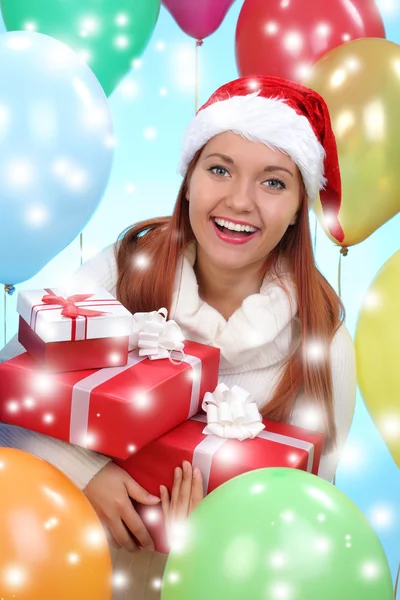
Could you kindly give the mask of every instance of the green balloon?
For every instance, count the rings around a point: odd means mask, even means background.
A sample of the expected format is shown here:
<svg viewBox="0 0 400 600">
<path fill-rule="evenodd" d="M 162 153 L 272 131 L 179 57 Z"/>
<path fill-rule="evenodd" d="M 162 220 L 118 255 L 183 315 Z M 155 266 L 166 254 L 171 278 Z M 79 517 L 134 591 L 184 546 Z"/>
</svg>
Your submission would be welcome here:
<svg viewBox="0 0 400 600">
<path fill-rule="evenodd" d="M 175 544 L 168 558 L 162 588 L 162 600 L 381 600 L 393 600 L 393 590 L 390 569 L 383 549 L 378 538 L 366 518 L 353 502 L 335 487 L 318 477 L 298 470 L 283 468 L 270 468 L 251 471 L 227 482 L 207 496 L 192 513 L 186 523 L 185 534 L 175 538 Z"/>
<path fill-rule="evenodd" d="M 144 50 L 153 32 L 160 10 L 160 0 L 0 0 L 0 5 L 6 29 L 10 31 L 30 29 L 53 37 L 65 43 L 75 51 L 81 54 L 102 85 L 106 95 L 110 95 L 124 75 L 129 71 L 133 59 L 139 57 Z"/>
</svg>

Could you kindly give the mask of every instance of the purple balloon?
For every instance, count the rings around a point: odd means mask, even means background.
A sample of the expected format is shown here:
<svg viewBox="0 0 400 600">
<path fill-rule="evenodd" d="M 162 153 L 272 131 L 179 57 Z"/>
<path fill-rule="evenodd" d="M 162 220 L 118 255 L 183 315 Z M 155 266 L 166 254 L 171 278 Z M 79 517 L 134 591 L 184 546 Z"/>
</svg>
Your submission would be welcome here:
<svg viewBox="0 0 400 600">
<path fill-rule="evenodd" d="M 201 40 L 215 32 L 221 24 L 227 12 L 235 0 L 162 0 L 162 3 L 171 14 L 181 29 L 190 36 L 198 40 Z"/>
</svg>

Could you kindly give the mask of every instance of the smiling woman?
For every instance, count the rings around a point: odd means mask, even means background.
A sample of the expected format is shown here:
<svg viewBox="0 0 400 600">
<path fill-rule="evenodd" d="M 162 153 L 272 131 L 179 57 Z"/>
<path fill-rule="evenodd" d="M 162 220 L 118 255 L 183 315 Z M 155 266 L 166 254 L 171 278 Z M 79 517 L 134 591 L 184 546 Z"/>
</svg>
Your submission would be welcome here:
<svg viewBox="0 0 400 600">
<path fill-rule="evenodd" d="M 132 313 L 152 311 L 166 306 L 170 317 L 179 324 L 186 338 L 221 349 L 219 380 L 229 386 L 238 385 L 248 391 L 265 417 L 324 432 L 327 440 L 317 475 L 332 482 L 352 421 L 356 387 L 353 343 L 343 323 L 343 308 L 339 298 L 316 267 L 312 250 L 308 211 L 319 192 L 324 210 L 330 213 L 331 233 L 339 239 L 343 234 L 337 217 L 342 196 L 337 152 L 326 103 L 316 92 L 284 80 L 270 77 L 237 79 L 216 91 L 191 122 L 184 141 L 180 168 L 183 180 L 172 216 L 145 221 L 128 229 L 117 243 L 86 263 L 77 273 L 77 279 L 104 287 L 116 296 Z M 166 559 L 143 550 L 135 554 L 132 534 L 151 550 L 153 544 L 130 499 L 149 504 L 158 502 L 111 461 L 106 465 L 93 461 L 93 471 L 98 471 L 85 488 L 85 493 L 109 529 L 111 538 L 123 549 L 112 551 L 115 571 L 128 566 L 133 580 L 145 582 L 115 591 L 114 598 L 159 598 L 159 593 L 149 580 L 157 571 L 160 577 Z M 178 505 L 186 515 L 201 498 L 196 483 L 196 472 L 179 464 L 171 502 L 162 490 L 163 507 L 169 515 Z"/>
<path fill-rule="evenodd" d="M 318 475 L 332 482 L 353 417 L 356 388 L 354 351 L 352 341 L 343 323 L 343 307 L 337 295 L 315 266 L 312 250 L 308 212 L 319 192 L 324 210 L 330 215 L 331 233 L 339 239 L 343 234 L 338 218 L 341 199 L 341 186 L 337 152 L 327 107 L 323 99 L 313 91 L 281 79 L 261 77 L 240 79 L 220 88 L 200 110 L 191 123 L 184 139 L 180 170 L 184 178 L 172 216 L 139 223 L 126 231 L 115 247 L 110 247 L 82 268 L 82 275 L 115 291 L 121 302 L 133 312 L 147 312 L 165 305 L 188 339 L 219 347 L 221 351 L 220 381 L 229 386 L 238 385 L 249 391 L 264 416 L 324 432 L 326 443 Z M 166 516 L 177 505 L 189 514 L 193 504 L 187 481 L 187 468 L 177 465 L 176 482 L 170 502 L 165 487 L 161 494 Z M 85 489 L 94 504 L 110 483 L 107 465 Z M 152 269 L 142 269 L 132 257 L 145 256 Z M 118 531 L 118 514 L 108 522 L 111 531 Z M 114 555 L 115 568 L 124 561 L 122 550 Z M 191 489 L 199 502 L 194 472 Z M 143 553 L 134 566 L 137 572 L 144 557 Z"/>
</svg>

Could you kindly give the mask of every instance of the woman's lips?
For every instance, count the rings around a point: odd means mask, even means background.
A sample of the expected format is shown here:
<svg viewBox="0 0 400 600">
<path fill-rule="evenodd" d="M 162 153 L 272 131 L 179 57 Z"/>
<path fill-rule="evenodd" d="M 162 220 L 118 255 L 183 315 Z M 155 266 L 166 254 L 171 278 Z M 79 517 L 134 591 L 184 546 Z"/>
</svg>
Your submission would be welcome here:
<svg viewBox="0 0 400 600">
<path fill-rule="evenodd" d="M 218 238 L 227 243 L 238 245 L 247 243 L 256 237 L 259 232 L 259 229 L 253 233 L 249 235 L 230 235 L 226 234 L 220 230 L 212 218 L 211 219 L 212 225 L 216 234 Z"/>
</svg>

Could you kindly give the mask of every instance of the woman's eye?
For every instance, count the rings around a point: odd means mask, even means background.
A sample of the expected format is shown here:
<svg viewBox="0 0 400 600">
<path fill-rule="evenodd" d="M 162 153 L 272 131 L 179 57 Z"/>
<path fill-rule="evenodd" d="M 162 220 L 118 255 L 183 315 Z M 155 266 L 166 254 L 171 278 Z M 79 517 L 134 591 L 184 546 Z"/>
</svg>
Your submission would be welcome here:
<svg viewBox="0 0 400 600">
<path fill-rule="evenodd" d="M 216 165 L 208 168 L 208 171 L 220 176 L 225 176 L 225 174 L 229 173 L 227 169 L 224 167 L 220 165 Z"/>
<path fill-rule="evenodd" d="M 282 180 L 275 178 L 271 178 L 273 179 L 269 179 L 263 183 L 267 184 L 266 187 L 268 187 L 272 189 L 276 189 L 278 190 L 282 189 L 286 189 L 286 185 Z"/>
</svg>

